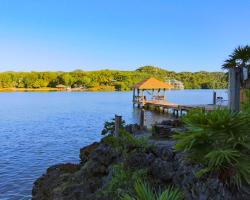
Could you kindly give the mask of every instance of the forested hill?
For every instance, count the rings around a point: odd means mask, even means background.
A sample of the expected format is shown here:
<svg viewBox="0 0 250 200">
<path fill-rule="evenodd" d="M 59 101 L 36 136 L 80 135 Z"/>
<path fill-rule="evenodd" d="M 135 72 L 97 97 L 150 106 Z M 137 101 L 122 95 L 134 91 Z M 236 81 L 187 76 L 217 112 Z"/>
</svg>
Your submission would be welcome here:
<svg viewBox="0 0 250 200">
<path fill-rule="evenodd" d="M 133 84 L 151 76 L 155 77 L 160 80 L 164 81 L 170 79 L 175 79 L 183 82 L 186 89 L 213 88 L 227 88 L 227 78 L 225 73 L 221 72 L 207 72 L 203 71 L 197 72 L 183 72 L 177 73 L 172 71 L 168 71 L 157 67 L 149 66 L 145 66 L 133 71 L 103 70 L 95 71 L 87 71 L 77 70 L 70 72 L 0 72 L 0 88 L 33 88 L 56 87 L 56 85 L 61 84 L 66 86 L 77 87 L 83 86 L 81 87 L 91 88 L 101 86 L 112 86 L 118 90 L 129 90 Z"/>
</svg>

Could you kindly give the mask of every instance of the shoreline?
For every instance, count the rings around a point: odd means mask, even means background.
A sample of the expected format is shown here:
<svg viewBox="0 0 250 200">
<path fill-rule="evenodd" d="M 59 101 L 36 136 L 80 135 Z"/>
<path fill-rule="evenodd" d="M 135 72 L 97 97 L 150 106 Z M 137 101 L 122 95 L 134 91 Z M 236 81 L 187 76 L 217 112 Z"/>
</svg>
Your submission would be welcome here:
<svg viewBox="0 0 250 200">
<path fill-rule="evenodd" d="M 76 88 L 71 88 L 70 90 L 64 89 L 52 88 L 46 87 L 48 88 L 0 88 L 0 93 L 3 92 L 76 92 L 74 91 L 79 92 L 128 92 L 133 90 L 121 90 L 103 89 L 96 89 L 90 88 L 86 89 Z M 188 90 L 225 90 L 227 89 L 221 88 L 217 89 L 213 88 L 209 89 L 171 89 L 171 91 Z"/>
<path fill-rule="evenodd" d="M 49 88 L 0 88 L 0 92 L 75 92 L 73 91 L 82 92 L 95 92 L 112 91 L 112 92 L 117 90 L 104 90 L 106 89 L 100 90 L 95 90 L 91 88 L 87 89 L 76 88 L 72 88 L 69 90 L 65 89 L 51 88 L 47 87 Z"/>
</svg>

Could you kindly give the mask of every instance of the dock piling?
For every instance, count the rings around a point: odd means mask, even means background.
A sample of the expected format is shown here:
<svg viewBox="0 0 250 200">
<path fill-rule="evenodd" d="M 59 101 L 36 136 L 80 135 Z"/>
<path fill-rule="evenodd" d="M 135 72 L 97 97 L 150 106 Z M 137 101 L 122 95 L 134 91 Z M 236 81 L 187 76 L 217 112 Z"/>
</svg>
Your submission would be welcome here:
<svg viewBox="0 0 250 200">
<path fill-rule="evenodd" d="M 121 126 L 122 118 L 122 116 L 115 115 L 115 127 L 114 136 L 118 137 L 119 135 L 119 130 Z"/>
<path fill-rule="evenodd" d="M 145 119 L 144 114 L 145 114 L 144 109 L 141 109 L 140 116 L 140 129 L 143 130 L 144 128 L 144 117 Z"/>
<path fill-rule="evenodd" d="M 213 91 L 213 105 L 216 105 L 216 91 Z"/>
</svg>

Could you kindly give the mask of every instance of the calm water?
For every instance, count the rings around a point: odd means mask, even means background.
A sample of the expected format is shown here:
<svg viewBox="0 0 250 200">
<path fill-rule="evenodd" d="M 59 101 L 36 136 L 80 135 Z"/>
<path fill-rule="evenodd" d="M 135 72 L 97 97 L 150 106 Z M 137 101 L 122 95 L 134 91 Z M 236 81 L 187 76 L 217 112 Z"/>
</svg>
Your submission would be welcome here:
<svg viewBox="0 0 250 200">
<path fill-rule="evenodd" d="M 84 146 L 102 138 L 100 134 L 104 121 L 109 120 L 116 114 L 121 114 L 127 123 L 136 122 L 138 118 L 138 111 L 132 107 L 132 92 L 109 92 L 105 93 L 75 92 L 15 92 L 11 93 L 0 93 L 0 199 L 30 199 L 33 181 L 45 172 L 46 168 L 57 163 L 72 162 L 79 162 L 79 149 Z M 190 104 L 212 103 L 212 90 L 183 90 L 179 91 L 168 91 L 167 94 L 168 101 L 177 103 Z M 155 120 L 162 119 L 166 115 L 159 115 L 152 113 L 146 111 L 146 123 L 150 124 Z M 227 95 L 224 90 L 218 90 L 218 95 L 227 99 Z"/>
</svg>

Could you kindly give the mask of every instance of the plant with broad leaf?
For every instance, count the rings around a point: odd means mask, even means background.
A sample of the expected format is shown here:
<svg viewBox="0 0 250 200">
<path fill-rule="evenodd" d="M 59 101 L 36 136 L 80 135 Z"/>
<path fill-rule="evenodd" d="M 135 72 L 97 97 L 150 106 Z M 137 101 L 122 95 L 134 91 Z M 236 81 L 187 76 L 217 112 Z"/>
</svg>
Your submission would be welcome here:
<svg viewBox="0 0 250 200">
<path fill-rule="evenodd" d="M 232 113 L 226 109 L 219 109 L 211 112 L 207 112 L 200 110 L 193 110 L 188 113 L 189 114 L 182 119 L 187 129 L 185 133 L 181 132 L 173 136 L 173 137 L 177 142 L 175 146 L 175 151 L 184 151 L 189 159 L 194 162 L 203 164 L 205 167 L 198 172 L 196 176 L 201 176 L 208 172 L 216 173 L 221 181 L 226 184 L 235 185 L 239 188 L 244 184 L 250 185 L 250 114 L 246 112 Z"/>
<path fill-rule="evenodd" d="M 155 191 L 146 183 L 139 180 L 137 180 L 134 186 L 134 195 L 126 194 L 122 197 L 122 200 L 181 200 L 183 199 L 183 195 L 181 191 L 179 189 L 172 187 L 167 188 L 167 189 L 162 192 L 158 191 L 160 192 Z"/>
</svg>

